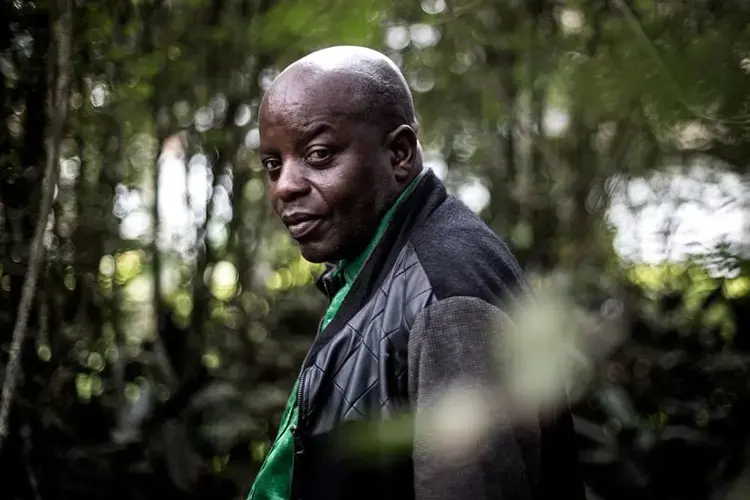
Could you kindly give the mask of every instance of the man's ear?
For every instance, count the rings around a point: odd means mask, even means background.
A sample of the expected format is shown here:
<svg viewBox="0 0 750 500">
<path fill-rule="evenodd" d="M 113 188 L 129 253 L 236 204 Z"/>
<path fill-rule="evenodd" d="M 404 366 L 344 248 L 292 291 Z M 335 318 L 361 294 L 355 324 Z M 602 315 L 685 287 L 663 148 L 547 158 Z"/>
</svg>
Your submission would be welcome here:
<svg viewBox="0 0 750 500">
<path fill-rule="evenodd" d="M 402 182 L 409 178 L 418 154 L 418 142 L 416 133 L 413 128 L 408 125 L 403 124 L 390 133 L 386 140 L 386 146 L 388 149 L 391 166 L 395 177 L 397 181 Z"/>
</svg>

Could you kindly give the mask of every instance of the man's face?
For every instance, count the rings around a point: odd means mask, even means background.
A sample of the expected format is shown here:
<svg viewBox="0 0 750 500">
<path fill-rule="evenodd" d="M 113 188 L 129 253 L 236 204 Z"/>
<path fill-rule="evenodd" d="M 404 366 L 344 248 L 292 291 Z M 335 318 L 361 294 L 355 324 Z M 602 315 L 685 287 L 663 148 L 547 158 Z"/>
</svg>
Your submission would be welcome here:
<svg viewBox="0 0 750 500">
<path fill-rule="evenodd" d="M 346 81 L 335 77 L 300 74 L 274 86 L 260 108 L 260 147 L 261 161 L 267 172 L 269 198 L 274 210 L 281 218 L 293 238 L 299 243 L 302 254 L 308 261 L 319 262 L 353 258 L 367 243 L 374 231 L 384 208 L 397 190 L 390 166 L 389 154 L 384 141 L 386 133 L 371 124 L 359 122 L 353 117 L 351 107 L 357 105 L 356 100 L 346 93 Z"/>
</svg>

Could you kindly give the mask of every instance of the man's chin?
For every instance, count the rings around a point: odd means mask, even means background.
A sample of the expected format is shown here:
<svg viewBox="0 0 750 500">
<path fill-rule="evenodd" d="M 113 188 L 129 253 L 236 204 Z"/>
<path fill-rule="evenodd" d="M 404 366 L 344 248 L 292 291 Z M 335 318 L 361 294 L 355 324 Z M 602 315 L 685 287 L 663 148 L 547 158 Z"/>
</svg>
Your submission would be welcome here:
<svg viewBox="0 0 750 500">
<path fill-rule="evenodd" d="M 320 242 L 298 242 L 301 254 L 306 261 L 313 263 L 318 263 L 335 262 L 335 257 L 334 252 L 331 252 L 330 248 Z"/>
</svg>

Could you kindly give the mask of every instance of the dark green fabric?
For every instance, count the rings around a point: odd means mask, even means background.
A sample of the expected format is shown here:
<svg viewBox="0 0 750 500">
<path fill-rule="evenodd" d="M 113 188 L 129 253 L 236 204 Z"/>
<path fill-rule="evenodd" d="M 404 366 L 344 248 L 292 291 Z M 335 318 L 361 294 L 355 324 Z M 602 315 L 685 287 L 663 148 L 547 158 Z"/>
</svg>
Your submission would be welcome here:
<svg viewBox="0 0 750 500">
<path fill-rule="evenodd" d="M 298 379 L 291 393 L 281 420 L 281 424 L 275 440 L 260 470 L 248 495 L 247 500 L 289 500 L 294 456 L 294 440 L 290 429 L 297 424 L 298 418 L 297 395 Z M 374 236 L 369 244 L 356 259 L 348 263 L 342 262 L 338 267 L 338 272 L 344 273 L 345 285 L 334 295 L 321 323 L 321 330 L 325 328 L 335 316 L 356 278 L 373 249 L 381 239 L 392 218 L 396 208 L 410 192 L 424 173 L 424 171 L 406 187 L 393 205 L 386 213 L 382 219 Z"/>
<path fill-rule="evenodd" d="M 294 385 L 288 400 L 275 441 L 270 450 L 257 476 L 248 496 L 248 500 L 288 500 L 290 496 L 290 484 L 294 450 L 293 436 L 290 429 L 298 420 L 298 409 L 296 403 L 298 380 Z"/>
</svg>

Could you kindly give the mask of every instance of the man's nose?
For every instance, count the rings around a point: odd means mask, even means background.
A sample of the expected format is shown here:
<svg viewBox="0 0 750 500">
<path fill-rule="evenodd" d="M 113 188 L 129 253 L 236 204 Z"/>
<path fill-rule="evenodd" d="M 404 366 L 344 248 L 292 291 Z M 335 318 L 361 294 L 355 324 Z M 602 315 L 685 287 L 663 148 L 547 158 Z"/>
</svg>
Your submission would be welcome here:
<svg viewBox="0 0 750 500">
<path fill-rule="evenodd" d="M 278 178 L 274 187 L 277 197 L 283 201 L 291 201 L 308 193 L 310 189 L 309 183 L 305 177 L 303 170 L 297 161 L 289 160 L 283 164 Z"/>
</svg>

